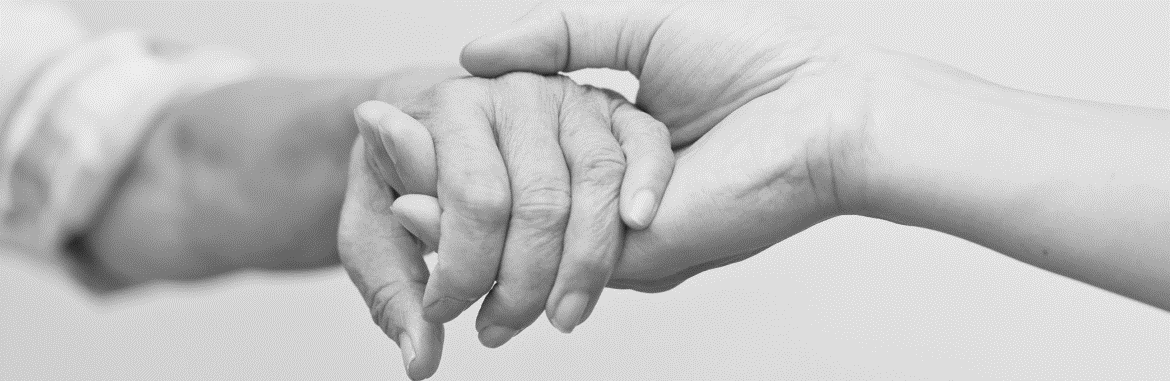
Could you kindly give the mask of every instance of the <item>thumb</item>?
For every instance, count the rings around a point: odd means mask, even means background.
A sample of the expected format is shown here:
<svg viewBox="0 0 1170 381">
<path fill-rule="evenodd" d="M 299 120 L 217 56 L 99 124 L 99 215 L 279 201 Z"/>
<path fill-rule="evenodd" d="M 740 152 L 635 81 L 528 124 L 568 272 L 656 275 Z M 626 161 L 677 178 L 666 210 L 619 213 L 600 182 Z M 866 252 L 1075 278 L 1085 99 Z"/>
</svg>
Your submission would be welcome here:
<svg viewBox="0 0 1170 381">
<path fill-rule="evenodd" d="M 401 196 L 394 201 L 391 210 L 403 227 L 426 245 L 429 252 L 433 252 L 437 248 L 440 237 L 440 220 L 441 210 L 437 198 L 426 195 L 412 194 Z"/>
<path fill-rule="evenodd" d="M 461 55 L 461 65 L 472 74 L 481 77 L 494 77 L 517 71 L 551 74 L 589 68 L 606 68 L 629 71 L 636 76 L 640 76 L 645 58 L 652 48 L 651 43 L 658 29 L 680 5 L 607 3 L 602 6 L 595 4 L 562 3 L 541 5 L 504 30 L 480 38 L 465 46 Z"/>
</svg>

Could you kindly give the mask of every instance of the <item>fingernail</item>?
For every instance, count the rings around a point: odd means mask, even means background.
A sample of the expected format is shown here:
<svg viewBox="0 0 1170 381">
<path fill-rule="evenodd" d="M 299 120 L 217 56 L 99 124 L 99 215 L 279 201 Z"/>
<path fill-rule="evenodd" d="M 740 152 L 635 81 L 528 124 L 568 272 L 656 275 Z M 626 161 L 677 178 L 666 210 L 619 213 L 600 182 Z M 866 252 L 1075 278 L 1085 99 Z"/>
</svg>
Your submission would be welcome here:
<svg viewBox="0 0 1170 381">
<path fill-rule="evenodd" d="M 408 123 L 414 123 L 411 116 L 401 112 L 393 112 L 388 115 L 383 115 L 379 123 L 383 123 L 382 128 L 386 129 L 388 133 L 382 135 L 383 143 L 396 167 L 398 163 L 398 154 L 401 152 L 409 152 L 409 147 L 398 146 L 398 143 L 401 137 L 412 132 L 406 130 Z"/>
<path fill-rule="evenodd" d="M 632 214 L 631 218 L 638 228 L 645 228 L 650 224 L 657 205 L 656 199 L 652 191 L 643 189 L 634 195 L 632 202 L 632 206 L 631 210 Z"/>
<path fill-rule="evenodd" d="M 411 339 L 411 337 L 405 331 L 398 336 L 398 342 L 401 351 L 404 367 L 409 375 L 411 372 L 411 366 L 415 357 L 415 353 Z"/>
<path fill-rule="evenodd" d="M 474 301 L 464 301 L 445 296 L 433 302 L 426 307 L 424 311 L 424 318 L 428 321 L 435 323 L 445 323 L 457 317 L 460 313 L 471 305 Z"/>
<path fill-rule="evenodd" d="M 564 296 L 561 300 L 556 309 L 552 323 L 559 330 L 564 333 L 571 333 L 574 328 L 579 324 L 587 306 L 589 301 L 589 297 L 582 293 L 571 293 Z"/>
<path fill-rule="evenodd" d="M 359 131 L 366 141 L 367 154 L 374 158 L 381 165 L 394 165 L 395 161 L 392 154 L 387 151 L 387 146 L 384 140 L 383 134 L 379 133 L 380 128 L 379 124 L 385 113 L 378 107 L 367 105 L 361 105 L 355 110 L 359 123 Z"/>
<path fill-rule="evenodd" d="M 377 107 L 367 106 L 358 107 L 357 111 L 360 118 L 370 126 L 376 126 L 379 121 L 384 115 L 382 111 Z"/>
<path fill-rule="evenodd" d="M 479 338 L 482 344 L 490 348 L 498 348 L 517 335 L 521 331 L 501 326 L 490 326 L 479 332 Z"/>
</svg>

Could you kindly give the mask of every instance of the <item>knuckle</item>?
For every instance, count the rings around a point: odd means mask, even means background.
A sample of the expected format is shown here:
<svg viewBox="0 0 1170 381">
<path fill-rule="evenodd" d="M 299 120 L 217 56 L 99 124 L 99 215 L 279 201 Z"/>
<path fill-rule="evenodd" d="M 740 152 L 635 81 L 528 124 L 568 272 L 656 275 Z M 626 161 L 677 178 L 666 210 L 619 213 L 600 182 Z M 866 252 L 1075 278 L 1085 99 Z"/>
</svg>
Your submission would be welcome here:
<svg viewBox="0 0 1170 381">
<path fill-rule="evenodd" d="M 495 282 L 494 271 L 491 272 L 491 276 L 481 271 L 471 271 L 456 269 L 446 265 L 442 268 L 437 268 L 432 277 L 441 278 L 442 280 L 439 289 L 443 290 L 442 294 L 454 299 L 465 301 L 473 301 L 486 294 L 492 287 Z"/>
<path fill-rule="evenodd" d="M 523 265 L 503 265 L 499 270 L 498 288 L 501 292 L 511 295 L 518 295 L 522 293 L 541 293 L 550 290 L 556 279 L 562 256 L 562 240 L 559 234 L 538 237 L 536 241 L 525 242 L 523 256 Z M 512 247 L 513 251 L 521 247 Z"/>
<path fill-rule="evenodd" d="M 491 98 L 494 102 L 493 106 L 499 108 L 498 112 L 506 115 L 510 114 L 517 118 L 524 114 L 531 114 L 530 109 L 534 107 L 541 108 L 547 111 L 555 108 L 556 101 L 562 98 L 564 86 L 557 86 L 555 79 L 536 74 L 523 72 L 514 72 L 491 80 Z M 532 100 L 521 102 L 517 99 L 527 99 Z M 524 115 L 523 118 L 531 118 L 531 115 Z"/>
<path fill-rule="evenodd" d="M 531 222 L 558 225 L 567 220 L 571 206 L 571 198 L 569 190 L 560 185 L 536 184 L 520 191 L 512 208 L 512 218 L 524 222 Z"/>
<path fill-rule="evenodd" d="M 531 278 L 515 278 L 500 281 L 493 292 L 497 303 L 507 308 L 503 309 L 515 314 L 526 315 L 530 313 L 537 314 L 545 304 L 548 292 L 552 289 L 555 278 L 555 268 L 550 272 L 542 272 Z"/>
<path fill-rule="evenodd" d="M 670 138 L 670 133 L 666 126 L 661 122 L 647 115 L 643 115 L 638 121 L 635 121 L 632 129 L 636 137 L 644 141 L 653 143 L 666 142 L 669 144 Z"/>
<path fill-rule="evenodd" d="M 453 196 L 457 207 L 469 215 L 466 216 L 481 222 L 498 222 L 508 218 L 511 206 L 510 193 L 506 186 L 493 181 L 476 181 Z"/>
<path fill-rule="evenodd" d="M 393 337 L 398 337 L 396 330 L 400 330 L 399 323 L 400 323 L 394 307 L 398 305 L 398 300 L 409 295 L 409 285 L 404 281 L 391 281 L 375 288 L 369 292 L 367 303 L 370 307 L 371 315 L 375 323 L 379 325 L 385 332 Z"/>
<path fill-rule="evenodd" d="M 522 278 L 509 280 L 519 285 L 518 289 L 527 291 L 540 290 L 546 291 L 552 288 L 555 282 L 559 264 L 559 257 L 561 253 L 557 251 L 556 256 L 534 261 L 521 270 Z"/>
<path fill-rule="evenodd" d="M 606 147 L 600 147 L 594 149 L 587 153 L 588 159 L 581 163 L 578 171 L 578 175 L 581 183 L 589 185 L 607 187 L 620 185 L 625 172 L 626 162 L 624 154 L 619 150 Z"/>
</svg>

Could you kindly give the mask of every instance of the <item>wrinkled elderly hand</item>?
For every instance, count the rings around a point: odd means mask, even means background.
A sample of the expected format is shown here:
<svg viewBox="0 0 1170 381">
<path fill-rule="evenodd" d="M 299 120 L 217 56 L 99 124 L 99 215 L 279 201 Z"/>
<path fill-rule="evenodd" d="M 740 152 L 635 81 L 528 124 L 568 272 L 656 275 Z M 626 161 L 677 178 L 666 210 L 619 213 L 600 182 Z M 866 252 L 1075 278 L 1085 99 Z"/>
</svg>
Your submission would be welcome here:
<svg viewBox="0 0 1170 381">
<path fill-rule="evenodd" d="M 361 134 L 352 151 L 349 184 L 339 229 L 340 258 L 369 304 L 376 321 L 402 348 L 404 363 L 412 379 L 429 376 L 437 366 L 441 351 L 442 323 L 452 319 L 486 293 L 476 324 L 481 342 L 490 347 L 500 346 L 534 321 L 546 308 L 553 325 L 568 332 L 588 316 L 616 265 L 626 225 L 636 229 L 650 225 L 674 164 L 665 127 L 612 92 L 575 84 L 566 77 L 515 73 L 494 79 L 464 78 L 445 81 L 414 100 L 400 103 L 401 110 L 377 100 L 362 104 L 355 112 Z M 410 234 L 425 236 L 419 225 L 401 224 L 403 214 L 420 213 L 417 209 L 396 209 L 391 206 L 397 193 L 435 196 L 422 213 L 436 217 L 446 235 L 428 248 Z M 421 255 L 436 248 L 438 261 L 429 275 Z M 421 155 L 399 156 L 396 152 L 425 152 Z"/>
<path fill-rule="evenodd" d="M 472 74 L 489 77 L 516 71 L 549 73 L 599 67 L 631 71 L 640 81 L 637 106 L 667 125 L 678 162 L 655 221 L 645 230 L 629 232 L 611 286 L 652 292 L 668 290 L 699 272 L 745 259 L 790 236 L 828 218 L 857 211 L 864 186 L 862 179 L 867 128 L 875 118 L 886 118 L 875 105 L 882 84 L 898 84 L 896 66 L 905 59 L 847 43 L 804 23 L 784 18 L 772 10 L 689 3 L 671 6 L 630 4 L 601 7 L 582 5 L 540 7 L 506 30 L 466 45 L 461 62 Z M 433 224 L 434 218 L 420 216 L 416 224 Z"/>
</svg>

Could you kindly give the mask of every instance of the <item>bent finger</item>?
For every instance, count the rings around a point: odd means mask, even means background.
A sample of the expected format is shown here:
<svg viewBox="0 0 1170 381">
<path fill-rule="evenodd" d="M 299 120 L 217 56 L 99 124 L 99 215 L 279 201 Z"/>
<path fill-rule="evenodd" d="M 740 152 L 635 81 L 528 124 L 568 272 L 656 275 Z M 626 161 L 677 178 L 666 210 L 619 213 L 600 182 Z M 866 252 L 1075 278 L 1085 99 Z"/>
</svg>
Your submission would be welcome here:
<svg viewBox="0 0 1170 381">
<path fill-rule="evenodd" d="M 354 109 L 354 118 L 359 131 L 360 140 L 364 142 L 362 146 L 365 151 L 362 156 L 369 161 L 374 179 L 389 186 L 397 192 L 402 193 L 406 190 L 395 168 L 393 155 L 387 150 L 387 146 L 382 133 L 377 125 L 383 114 L 380 108 L 374 107 L 373 102 L 367 102 Z"/>
<path fill-rule="evenodd" d="M 382 329 L 384 333 L 399 345 L 404 366 L 411 379 L 424 379 L 435 373 L 441 358 L 443 330 L 441 325 L 428 322 L 423 317 L 422 297 L 428 276 L 426 265 L 422 258 L 422 246 L 393 218 L 389 206 L 394 194 L 384 184 L 379 182 L 364 148 L 365 143 L 360 136 L 352 147 L 347 190 L 338 229 L 338 247 L 340 259 L 351 279 L 359 290 L 370 309 L 373 319 Z"/>
<path fill-rule="evenodd" d="M 397 198 L 392 205 L 392 212 L 402 225 L 415 237 L 422 241 L 430 252 L 437 248 L 440 237 L 440 222 L 441 210 L 436 197 L 414 194 L 416 195 L 404 195 Z"/>
<path fill-rule="evenodd" d="M 638 109 L 630 103 L 622 102 L 615 110 L 613 116 L 613 131 L 626 157 L 626 168 L 621 187 L 620 204 L 621 215 L 626 225 L 635 230 L 645 229 L 652 221 L 672 175 L 674 164 L 674 154 L 671 148 L 669 132 L 664 124 Z"/>
<path fill-rule="evenodd" d="M 556 278 L 563 247 L 563 236 L 570 211 L 570 175 L 559 143 L 558 114 L 555 100 L 561 99 L 561 87 L 568 79 L 557 77 L 548 78 L 528 73 L 514 73 L 496 80 L 492 98 L 502 100 L 495 104 L 495 129 L 499 137 L 499 147 L 510 177 L 512 200 L 511 216 L 496 285 L 485 298 L 476 321 L 481 343 L 490 348 L 500 347 L 538 319 L 545 308 L 546 300 Z M 514 101 L 528 98 L 536 101 Z"/>
<path fill-rule="evenodd" d="M 389 157 L 404 189 L 400 189 L 401 194 L 420 194 L 436 196 L 436 166 L 434 146 L 430 131 L 418 121 L 388 103 L 377 101 L 368 101 L 358 106 L 358 113 L 368 119 L 364 121 L 376 132 L 384 147 L 384 151 Z"/>
<path fill-rule="evenodd" d="M 437 262 L 424 295 L 425 315 L 429 321 L 442 323 L 452 320 L 490 290 L 495 281 L 502 254 L 511 204 L 508 174 L 497 145 L 491 125 L 491 116 L 485 108 L 487 102 L 485 88 L 474 79 L 443 82 L 436 89 L 433 113 L 429 119 L 434 139 L 438 173 L 437 195 L 441 210 L 441 228 L 443 239 L 439 240 Z"/>
<path fill-rule="evenodd" d="M 577 104 L 569 104 L 563 109 L 561 143 L 571 173 L 571 210 L 564 240 L 564 248 L 555 283 L 546 307 L 551 323 L 562 332 L 570 332 L 587 318 L 611 275 L 623 243 L 624 226 L 619 213 L 620 188 L 625 169 L 625 157 L 611 131 L 607 103 L 591 104 L 587 101 Z"/>
</svg>

